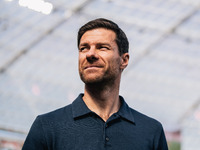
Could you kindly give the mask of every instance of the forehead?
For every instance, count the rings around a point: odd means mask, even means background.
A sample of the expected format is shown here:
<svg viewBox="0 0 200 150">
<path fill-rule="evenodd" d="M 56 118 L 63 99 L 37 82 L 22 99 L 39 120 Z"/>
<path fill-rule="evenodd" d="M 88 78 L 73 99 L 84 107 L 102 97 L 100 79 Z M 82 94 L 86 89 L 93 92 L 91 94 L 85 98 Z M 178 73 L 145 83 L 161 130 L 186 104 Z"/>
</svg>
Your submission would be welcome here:
<svg viewBox="0 0 200 150">
<path fill-rule="evenodd" d="M 116 36 L 115 32 L 109 29 L 101 28 L 97 28 L 95 29 L 89 30 L 85 32 L 82 36 L 80 40 L 80 43 L 87 41 L 96 41 L 100 40 L 101 42 L 103 41 L 112 42 L 116 40 Z"/>
</svg>

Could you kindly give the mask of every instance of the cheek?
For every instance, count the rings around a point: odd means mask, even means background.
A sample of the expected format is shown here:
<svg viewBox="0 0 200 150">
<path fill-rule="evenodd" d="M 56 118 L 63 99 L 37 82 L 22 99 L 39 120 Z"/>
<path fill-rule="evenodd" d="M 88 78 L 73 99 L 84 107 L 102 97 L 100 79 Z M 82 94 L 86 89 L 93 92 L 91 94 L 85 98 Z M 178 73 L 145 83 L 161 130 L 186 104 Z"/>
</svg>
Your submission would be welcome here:
<svg viewBox="0 0 200 150">
<path fill-rule="evenodd" d="M 78 68 L 80 72 L 82 69 L 82 65 L 83 67 L 82 63 L 83 64 L 81 59 L 79 59 L 78 64 Z"/>
<path fill-rule="evenodd" d="M 114 69 L 115 69 L 119 70 L 120 68 L 120 64 L 121 62 L 120 58 L 116 57 L 118 58 L 112 58 L 112 60 L 110 62 L 110 66 Z"/>
<path fill-rule="evenodd" d="M 81 54 L 79 54 L 78 61 L 79 65 L 81 65 L 84 59 L 83 60 L 84 56 Z"/>
</svg>

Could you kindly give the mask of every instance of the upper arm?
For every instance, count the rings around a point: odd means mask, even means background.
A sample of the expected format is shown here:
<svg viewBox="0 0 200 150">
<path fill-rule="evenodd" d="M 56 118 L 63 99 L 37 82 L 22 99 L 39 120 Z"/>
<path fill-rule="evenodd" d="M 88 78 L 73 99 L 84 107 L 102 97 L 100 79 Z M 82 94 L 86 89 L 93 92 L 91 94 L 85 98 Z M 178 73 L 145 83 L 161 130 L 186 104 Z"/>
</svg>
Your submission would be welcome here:
<svg viewBox="0 0 200 150">
<path fill-rule="evenodd" d="M 154 140 L 155 148 L 155 150 L 168 150 L 168 147 L 164 131 L 162 126 L 161 123 L 157 131 L 156 136 Z"/>
<path fill-rule="evenodd" d="M 44 134 L 44 132 L 40 118 L 41 117 L 37 117 L 33 123 L 29 132 L 27 136 L 23 146 L 22 149 L 23 150 L 43 150 L 47 149 L 46 142 Z"/>
</svg>

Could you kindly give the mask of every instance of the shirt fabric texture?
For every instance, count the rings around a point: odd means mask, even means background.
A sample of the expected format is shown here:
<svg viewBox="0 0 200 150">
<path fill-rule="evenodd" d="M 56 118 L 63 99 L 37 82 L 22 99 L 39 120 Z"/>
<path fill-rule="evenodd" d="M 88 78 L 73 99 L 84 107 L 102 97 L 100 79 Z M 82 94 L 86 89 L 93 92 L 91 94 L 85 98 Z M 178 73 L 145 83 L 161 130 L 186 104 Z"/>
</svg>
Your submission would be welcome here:
<svg viewBox="0 0 200 150">
<path fill-rule="evenodd" d="M 156 120 L 144 115 L 129 107 L 120 95 L 121 106 L 118 112 L 112 115 L 106 122 L 95 113 L 93 112 L 87 107 L 82 98 L 83 94 L 80 94 L 73 103 L 69 105 L 46 114 L 40 115 L 36 118 L 28 134 L 24 144 L 22 150 L 168 150 L 166 141 L 163 129 L 161 124 Z"/>
</svg>

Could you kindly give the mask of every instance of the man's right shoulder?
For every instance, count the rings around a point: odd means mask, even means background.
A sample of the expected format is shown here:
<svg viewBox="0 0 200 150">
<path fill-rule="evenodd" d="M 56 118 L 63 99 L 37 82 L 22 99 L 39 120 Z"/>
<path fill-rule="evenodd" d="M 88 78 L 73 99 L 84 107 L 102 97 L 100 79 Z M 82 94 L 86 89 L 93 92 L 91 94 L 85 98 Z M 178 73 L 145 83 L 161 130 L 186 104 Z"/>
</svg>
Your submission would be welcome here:
<svg viewBox="0 0 200 150">
<path fill-rule="evenodd" d="M 72 103 L 65 106 L 49 112 L 44 114 L 39 115 L 36 120 L 42 123 L 43 124 L 54 124 L 67 122 L 69 123 L 74 121 L 74 118 L 73 111 L 72 111 L 75 106 L 74 106 L 75 104 L 73 103 L 78 103 L 82 102 L 80 101 L 83 95 L 84 94 L 79 94 L 79 95 Z"/>
<path fill-rule="evenodd" d="M 68 104 L 70 105 L 65 106 L 49 112 L 44 114 L 38 115 L 40 116 L 36 117 L 41 119 L 39 120 L 51 122 L 59 121 L 63 121 L 72 119 L 72 104 Z"/>
</svg>

